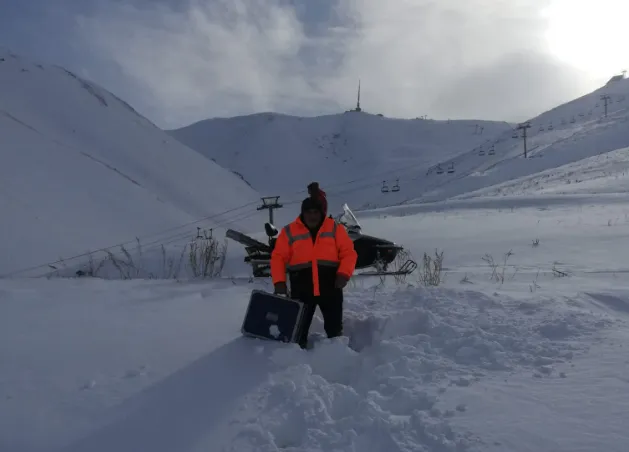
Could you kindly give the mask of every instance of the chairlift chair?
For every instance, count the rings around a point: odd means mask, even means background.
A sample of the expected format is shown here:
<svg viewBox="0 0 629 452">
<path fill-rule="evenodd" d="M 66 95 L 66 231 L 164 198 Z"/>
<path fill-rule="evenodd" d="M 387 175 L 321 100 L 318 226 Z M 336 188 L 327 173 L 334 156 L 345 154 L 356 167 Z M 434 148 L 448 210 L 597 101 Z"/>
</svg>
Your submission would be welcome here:
<svg viewBox="0 0 629 452">
<path fill-rule="evenodd" d="M 548 126 L 548 130 L 553 130 L 554 128 L 553 124 L 552 123 Z"/>
<path fill-rule="evenodd" d="M 485 155 L 485 151 L 482 147 L 480 148 L 479 149 L 479 156 L 483 156 Z"/>
<path fill-rule="evenodd" d="M 576 121 L 575 117 L 572 117 L 571 121 L 570 119 L 570 123 L 575 123 Z"/>
<path fill-rule="evenodd" d="M 495 155 L 495 147 L 493 144 L 488 153 L 490 155 Z"/>
<path fill-rule="evenodd" d="M 512 138 L 516 139 L 519 138 L 519 135 L 517 131 L 518 130 L 514 131 L 514 134 L 513 132 Z"/>
<path fill-rule="evenodd" d="M 452 161 L 449 165 L 448 171 L 446 171 L 450 174 L 454 173 L 455 169 L 454 171 L 454 164 Z"/>
<path fill-rule="evenodd" d="M 539 132 L 541 132 L 545 130 L 543 126 L 540 126 L 539 128 Z"/>
<path fill-rule="evenodd" d="M 383 184 L 381 190 L 382 193 L 386 193 L 389 192 L 389 189 L 387 185 L 386 186 L 386 181 L 383 181 Z"/>
<path fill-rule="evenodd" d="M 400 191 L 399 180 L 398 178 L 393 186 L 391 190 L 393 192 L 398 192 Z"/>
<path fill-rule="evenodd" d="M 443 174 L 444 172 L 443 168 L 442 167 L 438 165 L 436 170 L 437 174 Z"/>
</svg>

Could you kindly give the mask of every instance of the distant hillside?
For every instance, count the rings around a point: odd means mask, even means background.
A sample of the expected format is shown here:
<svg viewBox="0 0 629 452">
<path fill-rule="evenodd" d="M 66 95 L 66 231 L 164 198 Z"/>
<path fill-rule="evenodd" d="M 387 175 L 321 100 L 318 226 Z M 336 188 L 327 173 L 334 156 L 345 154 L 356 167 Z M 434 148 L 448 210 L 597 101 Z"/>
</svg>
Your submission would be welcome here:
<svg viewBox="0 0 629 452">
<path fill-rule="evenodd" d="M 441 163 L 444 169 L 452 165 L 456 171 L 452 174 L 432 172 L 413 181 L 419 195 L 407 202 L 423 202 L 444 200 L 456 196 L 466 196 L 478 190 L 477 194 L 497 193 L 492 187 L 522 178 L 528 178 L 561 167 L 567 171 L 572 171 L 571 166 L 564 166 L 585 159 L 629 147 L 629 79 L 619 79 L 589 94 L 557 107 L 532 119 L 527 134 L 527 159 L 523 158 L 524 149 L 521 131 L 502 134 L 482 148 L 478 148 Z M 597 186 L 596 191 L 605 191 L 603 187 Z M 607 101 L 607 117 L 605 113 L 605 97 Z"/>
<path fill-rule="evenodd" d="M 443 160 L 461 154 L 511 128 L 508 124 L 482 121 L 448 121 L 392 119 L 362 112 L 348 112 L 343 114 L 306 118 L 269 113 L 224 119 L 208 119 L 168 133 L 223 166 L 239 173 L 258 191 L 267 195 L 282 195 L 295 197 L 295 191 L 304 190 L 308 182 L 316 179 L 329 194 L 332 208 L 337 209 L 346 201 L 358 206 L 386 204 L 402 200 L 410 187 L 404 181 L 410 175 L 424 174 L 428 168 Z M 397 193 L 389 192 L 386 197 L 380 192 L 384 181 L 392 188 L 398 177 L 404 189 Z"/>
<path fill-rule="evenodd" d="M 268 113 L 225 119 L 208 119 L 168 133 L 224 166 L 238 172 L 257 190 L 268 195 L 283 195 L 298 201 L 295 191 L 303 190 L 308 180 L 318 180 L 327 191 L 334 210 L 338 210 L 343 202 L 348 202 L 356 209 L 378 207 L 407 203 L 437 201 L 464 194 L 603 153 L 629 146 L 629 79 L 616 77 L 599 90 L 559 106 L 532 119 L 527 130 L 528 159 L 524 160 L 522 133 L 514 129 L 518 124 L 475 121 L 402 120 L 355 112 L 311 118 L 304 118 Z M 606 118 L 604 96 L 608 96 Z"/>
<path fill-rule="evenodd" d="M 134 111 L 130 106 L 102 88 L 61 68 L 31 63 L 7 50 L 0 49 L 0 206 L 2 229 L 0 240 L 0 276 L 24 267 L 41 264 L 173 228 L 203 217 L 209 217 L 258 199 L 258 194 L 237 176 L 181 144 Z M 243 218 L 237 225 L 259 224 L 243 217 L 241 210 L 162 235 L 172 241 L 176 233 L 188 239 L 197 226 L 212 227 L 234 218 Z"/>
</svg>

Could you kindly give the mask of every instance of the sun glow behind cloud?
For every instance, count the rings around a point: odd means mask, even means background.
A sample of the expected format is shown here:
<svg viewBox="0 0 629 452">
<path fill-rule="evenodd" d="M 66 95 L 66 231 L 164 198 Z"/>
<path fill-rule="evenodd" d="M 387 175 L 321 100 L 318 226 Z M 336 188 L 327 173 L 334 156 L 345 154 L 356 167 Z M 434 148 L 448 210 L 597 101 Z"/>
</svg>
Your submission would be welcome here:
<svg viewBox="0 0 629 452">
<path fill-rule="evenodd" d="M 80 20 L 80 38 L 91 46 L 95 54 L 108 56 L 137 87 L 136 95 L 145 107 L 140 109 L 162 126 L 177 127 L 203 118 L 269 111 L 308 115 L 338 112 L 353 106 L 358 77 L 362 79 L 363 106 L 370 112 L 400 117 L 475 118 L 513 120 L 524 119 L 593 88 L 593 80 L 550 56 L 545 38 L 547 24 L 540 13 L 552 0 L 343 0 L 321 0 L 316 6 L 327 9 L 317 23 L 311 23 L 305 11 L 314 5 L 306 0 L 193 0 L 175 10 L 162 2 L 137 5 L 111 4 Z"/>
<path fill-rule="evenodd" d="M 629 69 L 629 32 L 627 28 L 627 22 L 629 18 L 629 2 L 625 0 L 553 0 L 551 4 L 543 13 L 549 24 L 549 28 L 546 36 L 550 49 L 556 57 L 569 64 L 573 65 L 595 77 L 608 77 L 619 72 L 624 69 Z"/>
</svg>

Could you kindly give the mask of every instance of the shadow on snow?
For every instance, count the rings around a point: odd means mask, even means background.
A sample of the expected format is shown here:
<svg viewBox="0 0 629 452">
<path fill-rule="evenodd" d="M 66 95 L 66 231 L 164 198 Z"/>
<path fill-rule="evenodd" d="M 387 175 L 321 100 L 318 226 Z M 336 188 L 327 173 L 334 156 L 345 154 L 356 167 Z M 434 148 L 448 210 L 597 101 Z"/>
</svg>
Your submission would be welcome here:
<svg viewBox="0 0 629 452">
<path fill-rule="evenodd" d="M 138 394 L 114 409 L 112 416 L 115 420 L 76 442 L 57 450 L 57 452 L 136 452 L 141 451 L 160 452 L 185 451 L 190 449 L 233 409 L 241 396 L 264 381 L 271 370 L 269 354 L 272 347 L 266 347 L 263 353 L 256 353 L 256 342 L 240 337 L 217 349 Z"/>
</svg>

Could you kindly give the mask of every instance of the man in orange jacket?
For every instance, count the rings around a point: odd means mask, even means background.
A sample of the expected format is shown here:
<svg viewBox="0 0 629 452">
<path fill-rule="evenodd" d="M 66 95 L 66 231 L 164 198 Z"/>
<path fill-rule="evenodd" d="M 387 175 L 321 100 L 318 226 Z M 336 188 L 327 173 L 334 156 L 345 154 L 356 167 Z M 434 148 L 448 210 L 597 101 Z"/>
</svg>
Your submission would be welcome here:
<svg viewBox="0 0 629 452">
<path fill-rule="evenodd" d="M 281 230 L 274 247 L 271 258 L 271 274 L 276 294 L 288 295 L 287 278 L 288 272 L 292 298 L 302 301 L 305 305 L 303 328 L 298 342 L 302 348 L 306 348 L 309 329 L 317 306 L 320 308 L 324 321 L 324 328 L 328 337 L 337 337 L 343 334 L 343 289 L 353 274 L 357 258 L 353 243 L 344 227 L 331 218 L 325 216 L 320 201 L 307 197 L 302 203 L 300 216 Z"/>
</svg>

